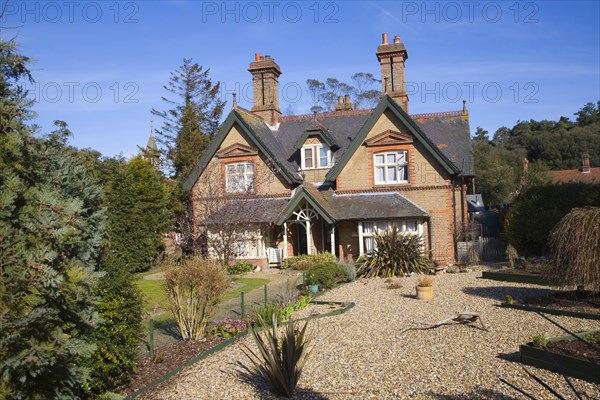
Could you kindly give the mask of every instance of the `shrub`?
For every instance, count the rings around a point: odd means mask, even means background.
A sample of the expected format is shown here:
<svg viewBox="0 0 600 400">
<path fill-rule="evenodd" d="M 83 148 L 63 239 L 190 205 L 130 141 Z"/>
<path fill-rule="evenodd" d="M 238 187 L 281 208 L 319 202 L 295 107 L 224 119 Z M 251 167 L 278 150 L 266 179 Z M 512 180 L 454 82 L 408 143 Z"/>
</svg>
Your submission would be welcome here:
<svg viewBox="0 0 600 400">
<path fill-rule="evenodd" d="M 549 276 L 553 282 L 562 287 L 577 285 L 579 290 L 585 287 L 592 291 L 600 292 L 600 207 L 586 207 L 571 210 L 552 231 L 549 242 L 549 255 L 550 265 Z"/>
<path fill-rule="evenodd" d="M 396 229 L 392 229 L 380 234 L 375 233 L 375 250 L 367 254 L 359 263 L 357 267 L 357 276 L 362 277 L 382 277 L 403 276 L 412 272 L 419 273 L 424 273 L 428 271 L 431 265 L 429 260 L 423 256 L 421 249 L 422 247 L 422 237 L 410 234 L 404 234 Z"/>
<path fill-rule="evenodd" d="M 205 336 L 207 325 L 214 311 L 214 307 L 228 288 L 230 284 L 230 280 L 226 273 L 225 269 L 217 260 L 204 259 L 198 256 L 185 257 L 180 262 L 169 259 L 162 265 L 165 275 L 166 289 L 170 304 L 183 340 L 191 339 L 198 340 Z"/>
<path fill-rule="evenodd" d="M 347 264 L 342 264 L 343 269 L 344 268 L 346 275 L 346 282 L 351 282 L 355 280 L 357 274 L 355 266 Z"/>
<path fill-rule="evenodd" d="M 335 256 L 329 252 L 325 252 L 312 255 L 303 255 L 291 257 L 284 261 L 284 267 L 302 271 L 304 271 L 315 265 L 324 263 L 335 262 L 336 260 Z"/>
<path fill-rule="evenodd" d="M 247 327 L 247 323 L 242 320 L 234 320 L 228 317 L 221 321 L 216 322 L 214 327 L 209 330 L 208 333 L 214 336 L 226 338 L 234 336 L 248 328 Z"/>
<path fill-rule="evenodd" d="M 97 348 L 93 356 L 82 364 L 90 369 L 89 378 L 83 383 L 88 398 L 95 398 L 99 395 L 107 392 L 117 390 L 130 384 L 137 365 L 137 357 L 139 346 L 139 336 L 142 318 L 141 317 L 143 305 L 142 295 L 138 287 L 133 281 L 132 275 L 123 264 L 123 260 L 115 257 L 109 250 L 105 250 L 101 262 L 101 269 L 108 272 L 101 280 L 97 293 L 101 300 L 97 307 L 97 312 L 104 322 L 97 326 L 91 337 Z"/>
<path fill-rule="evenodd" d="M 295 304 L 294 305 L 294 309 L 295 311 L 299 311 L 305 309 L 309 305 L 312 300 L 312 296 L 308 295 L 302 295 L 304 296 L 299 296 Z"/>
<path fill-rule="evenodd" d="M 535 347 L 543 348 L 544 346 L 545 348 L 548 343 L 548 339 L 545 336 L 541 335 L 537 335 L 532 338 L 532 345 Z"/>
<path fill-rule="evenodd" d="M 505 295 L 504 299 L 505 303 L 510 304 L 514 304 L 514 298 L 510 295 Z"/>
<path fill-rule="evenodd" d="M 295 323 L 288 324 L 282 338 L 279 337 L 279 329 L 276 321 L 276 317 L 272 316 L 272 328 L 267 330 L 264 321 L 260 321 L 259 326 L 264 329 L 264 339 L 254 327 L 250 329 L 252 335 L 258 348 L 258 355 L 246 346 L 244 354 L 248 357 L 261 374 L 270 381 L 276 394 L 288 397 L 292 397 L 305 365 L 311 351 L 309 347 L 314 335 L 307 334 L 308 320 L 300 330 Z"/>
<path fill-rule="evenodd" d="M 254 267 L 252 263 L 248 262 L 241 261 L 233 265 L 231 265 L 227 267 L 227 273 L 230 275 L 241 275 L 252 272 L 254 271 Z"/>
<path fill-rule="evenodd" d="M 315 265 L 306 271 L 306 276 L 314 275 L 316 282 L 323 289 L 330 289 L 339 283 L 345 282 L 347 278 L 346 270 L 340 265 L 334 262 L 324 263 Z"/>
<path fill-rule="evenodd" d="M 539 255 L 543 252 L 550 233 L 553 228 L 572 208 L 590 206 L 600 207 L 600 185 L 586 184 L 564 184 L 560 185 L 549 185 L 530 188 L 519 195 L 509 210 L 505 223 L 504 233 L 509 243 L 522 255 Z"/>
<path fill-rule="evenodd" d="M 255 316 L 254 320 L 255 324 L 265 324 L 270 326 L 273 316 L 275 316 L 276 322 L 279 324 L 288 321 L 293 311 L 293 305 L 291 305 L 291 311 L 288 304 L 282 305 L 273 302 L 269 302 L 258 306 L 255 310 Z"/>
</svg>

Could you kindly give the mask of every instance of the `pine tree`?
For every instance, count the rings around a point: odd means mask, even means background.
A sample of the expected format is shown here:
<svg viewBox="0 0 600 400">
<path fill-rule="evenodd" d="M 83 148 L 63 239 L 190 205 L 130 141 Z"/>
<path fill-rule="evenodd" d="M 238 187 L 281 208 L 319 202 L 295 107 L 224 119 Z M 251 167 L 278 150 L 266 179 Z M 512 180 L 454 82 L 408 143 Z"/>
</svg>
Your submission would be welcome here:
<svg viewBox="0 0 600 400">
<path fill-rule="evenodd" d="M 219 97 L 220 83 L 213 84 L 209 76 L 210 71 L 186 58 L 178 69 L 172 73 L 168 84 L 164 86 L 165 90 L 178 99 L 176 101 L 162 96 L 163 101 L 171 108 L 165 111 L 152 110 L 153 114 L 162 118 L 164 122 L 162 128 L 156 131 L 159 143 L 163 145 L 167 158 L 170 162 L 174 178 L 180 180 L 185 179 L 200 158 L 202 152 L 207 146 L 218 127 L 225 103 Z"/>
<path fill-rule="evenodd" d="M 57 123 L 57 130 L 45 138 L 33 137 L 33 128 L 26 125 L 27 117 L 31 115 L 26 94 L 21 85 L 23 79 L 30 79 L 26 58 L 17 53 L 15 42 L 0 40 L 0 190 L 0 369 L 2 396 L 13 399 L 73 399 L 79 397 L 87 371 L 78 361 L 91 355 L 96 348 L 89 340 L 90 333 L 99 321 L 95 308 L 96 300 L 94 290 L 101 274 L 94 271 L 103 235 L 104 217 L 99 186 L 90 177 L 81 159 L 74 156 L 66 143 L 69 133 L 65 123 Z"/>
</svg>

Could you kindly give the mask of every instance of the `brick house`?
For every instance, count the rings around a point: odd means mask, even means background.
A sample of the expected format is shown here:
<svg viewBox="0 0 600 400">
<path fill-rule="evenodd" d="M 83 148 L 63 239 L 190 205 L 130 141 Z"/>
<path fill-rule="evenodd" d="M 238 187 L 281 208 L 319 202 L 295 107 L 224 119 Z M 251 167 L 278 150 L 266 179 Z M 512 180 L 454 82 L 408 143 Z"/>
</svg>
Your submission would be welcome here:
<svg viewBox="0 0 600 400">
<path fill-rule="evenodd" d="M 404 65 L 408 56 L 404 45 L 397 35 L 390 44 L 385 33 L 376 53 L 381 66 L 382 95 L 379 104 L 373 110 L 355 110 L 349 96 L 340 97 L 335 111 L 309 115 L 282 116 L 278 99 L 278 78 L 282 71 L 273 58 L 257 54 L 249 69 L 253 79 L 254 104 L 251 110 L 242 109 L 236 103 L 184 185 L 192 194 L 197 233 L 204 236 L 209 251 L 215 254 L 226 249 L 238 259 L 246 259 L 263 266 L 280 264 L 281 260 L 294 255 L 330 251 L 341 259 L 355 259 L 373 248 L 373 234 L 394 225 L 404 232 L 422 235 L 424 248 L 436 260 L 455 260 L 455 231 L 467 220 L 466 189 L 474 175 L 470 139 L 468 113 L 463 103 L 463 110 L 426 114 L 408 114 L 409 101 L 404 81 Z"/>
</svg>

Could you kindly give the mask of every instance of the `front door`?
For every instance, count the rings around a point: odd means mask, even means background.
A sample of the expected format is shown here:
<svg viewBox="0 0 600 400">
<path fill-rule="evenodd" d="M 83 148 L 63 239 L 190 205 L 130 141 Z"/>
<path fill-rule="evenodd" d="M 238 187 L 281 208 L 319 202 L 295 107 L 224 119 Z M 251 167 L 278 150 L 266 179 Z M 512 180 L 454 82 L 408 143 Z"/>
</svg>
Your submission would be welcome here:
<svg viewBox="0 0 600 400">
<path fill-rule="evenodd" d="M 308 254 L 307 247 L 306 227 L 304 223 L 293 223 L 294 229 L 294 254 L 299 255 Z"/>
</svg>

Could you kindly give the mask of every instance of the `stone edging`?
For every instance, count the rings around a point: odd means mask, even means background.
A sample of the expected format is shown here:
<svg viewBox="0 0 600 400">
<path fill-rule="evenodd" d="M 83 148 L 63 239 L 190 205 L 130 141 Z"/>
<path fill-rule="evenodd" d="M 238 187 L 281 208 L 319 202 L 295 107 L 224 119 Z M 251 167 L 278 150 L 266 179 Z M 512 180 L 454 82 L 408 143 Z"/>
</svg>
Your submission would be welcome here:
<svg viewBox="0 0 600 400">
<path fill-rule="evenodd" d="M 132 400 L 149 390 L 171 378 L 184 369 L 200 361 L 217 352 L 234 343 L 241 338 L 248 334 L 248 329 L 235 336 L 229 338 L 215 346 L 193 358 L 189 360 L 143 387 L 125 397 L 124 400 Z M 321 301 L 311 301 L 311 304 L 327 305 L 327 304 L 344 306 L 342 308 L 325 313 L 294 320 L 287 321 L 288 323 L 313 319 L 317 319 L 341 314 L 345 313 L 354 307 L 355 303 L 351 302 Z"/>
</svg>

